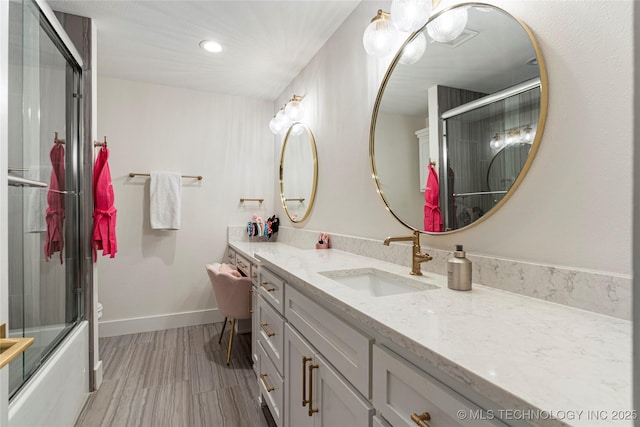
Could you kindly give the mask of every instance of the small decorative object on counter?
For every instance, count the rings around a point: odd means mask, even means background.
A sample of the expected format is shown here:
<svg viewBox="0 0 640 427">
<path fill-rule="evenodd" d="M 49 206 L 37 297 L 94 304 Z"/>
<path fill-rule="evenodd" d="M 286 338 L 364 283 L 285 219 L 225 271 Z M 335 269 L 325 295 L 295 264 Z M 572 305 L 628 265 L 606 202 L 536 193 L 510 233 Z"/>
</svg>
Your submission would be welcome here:
<svg viewBox="0 0 640 427">
<path fill-rule="evenodd" d="M 465 256 L 462 245 L 456 245 L 456 250 L 451 258 L 447 261 L 448 277 L 448 288 L 456 290 L 467 291 L 472 289 L 472 263 Z"/>
<path fill-rule="evenodd" d="M 272 217 L 268 218 L 266 222 L 260 217 L 254 214 L 251 220 L 247 224 L 247 233 L 249 238 L 258 237 L 271 238 L 272 235 L 278 232 L 279 226 L 279 220 L 277 216 L 273 215 Z"/>
<path fill-rule="evenodd" d="M 319 235 L 318 241 L 315 245 L 316 249 L 329 249 L 329 235 L 326 233 L 321 232 Z"/>
</svg>

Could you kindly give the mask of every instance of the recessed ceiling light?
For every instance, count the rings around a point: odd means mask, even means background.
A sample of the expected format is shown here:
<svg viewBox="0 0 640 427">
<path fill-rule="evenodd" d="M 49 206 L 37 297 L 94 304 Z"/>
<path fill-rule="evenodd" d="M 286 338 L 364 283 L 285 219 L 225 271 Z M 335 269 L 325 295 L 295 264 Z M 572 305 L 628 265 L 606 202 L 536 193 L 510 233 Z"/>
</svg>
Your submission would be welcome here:
<svg viewBox="0 0 640 427">
<path fill-rule="evenodd" d="M 216 53 L 221 52 L 222 50 L 222 46 L 217 42 L 210 40 L 204 40 L 199 43 L 201 48 L 209 52 Z"/>
</svg>

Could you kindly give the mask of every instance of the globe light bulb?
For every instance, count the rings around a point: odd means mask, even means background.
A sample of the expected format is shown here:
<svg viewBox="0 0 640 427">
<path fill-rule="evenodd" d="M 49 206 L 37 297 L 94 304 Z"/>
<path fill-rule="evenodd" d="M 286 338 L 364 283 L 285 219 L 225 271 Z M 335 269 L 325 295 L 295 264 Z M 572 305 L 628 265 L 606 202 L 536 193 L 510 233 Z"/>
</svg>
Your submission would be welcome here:
<svg viewBox="0 0 640 427">
<path fill-rule="evenodd" d="M 427 31 L 430 37 L 437 42 L 445 43 L 456 39 L 464 30 L 467 24 L 468 16 L 466 7 L 459 7 L 445 12 L 427 25 Z"/>
<path fill-rule="evenodd" d="M 424 54 L 426 47 L 426 38 L 424 34 L 420 33 L 408 44 L 407 44 L 403 50 L 402 56 L 400 57 L 399 62 L 405 64 L 412 64 L 416 62 L 421 59 Z"/>
<path fill-rule="evenodd" d="M 301 103 L 299 99 L 298 100 L 294 95 L 294 99 L 288 102 L 285 107 L 284 112 L 288 119 L 293 122 L 301 120 L 303 113 L 303 108 Z"/>
<path fill-rule="evenodd" d="M 378 14 L 366 28 L 363 37 L 363 43 L 365 50 L 369 55 L 379 57 L 387 56 L 393 53 L 397 47 L 397 42 L 399 34 L 393 23 L 389 19 L 389 15 L 379 10 Z"/>
<path fill-rule="evenodd" d="M 290 133 L 290 134 L 294 136 L 298 136 L 302 134 L 304 131 L 304 127 L 299 123 L 294 123 L 291 128 Z"/>
<path fill-rule="evenodd" d="M 390 9 L 390 19 L 399 31 L 411 33 L 422 27 L 428 20 L 431 10 L 431 0 L 393 0 Z"/>
<path fill-rule="evenodd" d="M 504 144 L 504 142 L 500 135 L 496 133 L 490 142 L 490 147 L 495 150 L 501 149 Z"/>
</svg>

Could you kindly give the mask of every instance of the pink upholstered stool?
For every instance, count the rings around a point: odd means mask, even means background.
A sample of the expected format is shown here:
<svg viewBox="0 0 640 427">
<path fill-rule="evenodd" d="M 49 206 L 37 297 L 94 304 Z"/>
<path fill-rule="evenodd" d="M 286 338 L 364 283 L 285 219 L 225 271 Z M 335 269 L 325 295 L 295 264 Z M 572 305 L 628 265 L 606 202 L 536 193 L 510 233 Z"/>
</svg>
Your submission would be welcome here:
<svg viewBox="0 0 640 427">
<path fill-rule="evenodd" d="M 251 293 L 252 283 L 250 278 L 246 277 L 236 277 L 224 272 L 220 272 L 221 263 L 213 263 L 205 266 L 214 290 L 219 310 L 225 317 L 224 324 L 220 335 L 219 342 L 220 343 L 225 329 L 228 317 L 231 319 L 231 326 L 227 357 L 227 366 L 230 362 L 230 357 L 232 349 L 233 335 L 236 319 L 251 319 Z"/>
</svg>

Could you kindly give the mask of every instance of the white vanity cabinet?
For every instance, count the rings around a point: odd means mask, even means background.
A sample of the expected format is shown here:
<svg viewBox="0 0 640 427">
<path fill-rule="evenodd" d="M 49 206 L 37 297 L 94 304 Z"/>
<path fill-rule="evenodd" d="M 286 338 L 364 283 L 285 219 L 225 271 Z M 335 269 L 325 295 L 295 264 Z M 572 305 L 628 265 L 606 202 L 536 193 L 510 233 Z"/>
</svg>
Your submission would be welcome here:
<svg viewBox="0 0 640 427">
<path fill-rule="evenodd" d="M 377 411 L 377 416 L 384 418 L 392 427 L 414 427 L 418 425 L 427 425 L 431 427 L 438 427 L 471 426 L 476 427 L 505 426 L 497 420 L 490 420 L 486 412 L 428 374 L 384 347 L 373 345 L 373 354 L 372 370 L 373 380 L 373 403 Z M 419 424 L 420 418 L 426 419 L 423 424 Z M 428 416 L 423 415 L 428 412 Z"/>
<path fill-rule="evenodd" d="M 287 361 L 285 372 L 285 427 L 333 427 L 337 426 L 364 427 L 370 427 L 374 410 L 370 403 L 361 397 L 357 391 L 330 365 L 319 352 L 289 324 L 285 325 L 285 357 Z"/>
<path fill-rule="evenodd" d="M 267 404 L 278 426 L 301 427 L 370 426 L 374 410 L 368 399 L 370 392 L 370 351 L 373 341 L 312 301 L 262 264 L 260 270 L 256 312 L 253 333 L 257 341 L 258 381 L 262 400 Z"/>
</svg>

